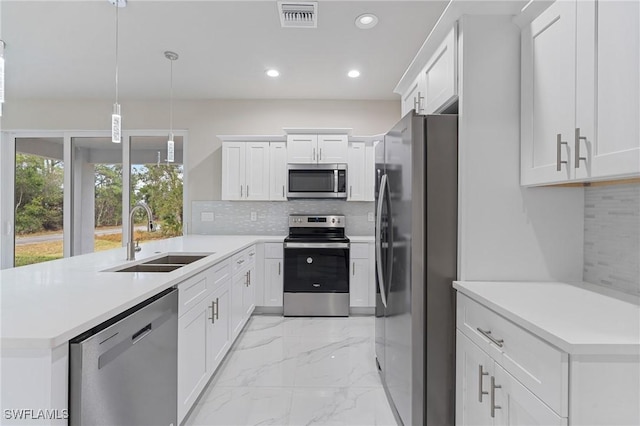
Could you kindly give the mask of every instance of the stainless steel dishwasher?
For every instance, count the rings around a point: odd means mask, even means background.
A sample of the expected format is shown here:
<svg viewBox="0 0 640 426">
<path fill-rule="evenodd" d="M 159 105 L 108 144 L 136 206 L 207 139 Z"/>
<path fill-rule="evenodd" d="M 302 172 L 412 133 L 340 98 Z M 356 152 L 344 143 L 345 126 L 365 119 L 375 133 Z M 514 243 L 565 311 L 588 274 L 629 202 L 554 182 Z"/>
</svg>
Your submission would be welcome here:
<svg viewBox="0 0 640 426">
<path fill-rule="evenodd" d="M 69 425 L 145 425 L 162 426 L 177 425 L 177 363 L 178 293 L 176 289 L 168 289 L 70 341 L 69 398 Z"/>
</svg>

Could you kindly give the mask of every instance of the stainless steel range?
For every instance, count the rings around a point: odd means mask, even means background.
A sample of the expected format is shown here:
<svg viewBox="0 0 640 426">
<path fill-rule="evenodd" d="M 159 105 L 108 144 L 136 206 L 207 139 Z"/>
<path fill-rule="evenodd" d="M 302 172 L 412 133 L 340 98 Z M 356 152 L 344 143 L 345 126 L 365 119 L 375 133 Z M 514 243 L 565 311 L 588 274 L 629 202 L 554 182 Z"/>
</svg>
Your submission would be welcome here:
<svg viewBox="0 0 640 426">
<path fill-rule="evenodd" d="M 345 217 L 332 215 L 311 216 L 305 215 L 290 215 L 289 220 L 289 234 L 284 243 L 284 316 L 349 316 L 349 255 L 350 245 L 349 240 L 345 235 Z"/>
</svg>

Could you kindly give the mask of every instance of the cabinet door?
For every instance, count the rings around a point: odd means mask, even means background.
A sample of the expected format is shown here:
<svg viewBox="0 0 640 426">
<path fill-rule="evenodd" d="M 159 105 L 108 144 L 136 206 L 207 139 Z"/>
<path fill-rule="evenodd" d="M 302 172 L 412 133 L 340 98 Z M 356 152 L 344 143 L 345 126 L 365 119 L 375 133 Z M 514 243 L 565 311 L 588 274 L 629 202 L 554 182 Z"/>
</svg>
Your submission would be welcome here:
<svg viewBox="0 0 640 426">
<path fill-rule="evenodd" d="M 222 185 L 221 196 L 222 200 L 240 200 L 246 198 L 245 185 L 245 164 L 246 158 L 245 149 L 246 143 L 242 142 L 223 142 L 222 147 Z"/>
<path fill-rule="evenodd" d="M 348 174 L 347 178 L 348 190 L 348 196 L 347 201 L 365 201 L 365 177 L 366 169 L 365 165 L 366 155 L 364 142 L 353 142 L 349 143 L 348 152 Z"/>
<path fill-rule="evenodd" d="M 265 259 L 265 272 L 264 276 L 265 280 L 264 293 L 264 306 L 281 307 L 283 306 L 283 259 Z"/>
<path fill-rule="evenodd" d="M 369 289 L 370 285 L 369 266 L 369 259 L 351 259 L 351 269 L 349 286 L 350 296 L 350 307 L 365 307 L 369 306 Z"/>
<path fill-rule="evenodd" d="M 556 1 L 527 27 L 522 32 L 522 80 L 521 155 L 521 185 L 531 185 L 545 183 L 562 182 L 573 178 L 572 140 L 575 133 L 575 58 L 576 54 L 575 37 L 576 1 Z M 567 161 L 560 164 L 560 172 L 556 169 L 559 161 Z M 558 133 L 561 141 L 569 144 L 558 144 Z"/>
<path fill-rule="evenodd" d="M 495 408 L 495 425 L 506 426 L 532 426 L 536 425 L 545 426 L 567 426 L 567 419 L 559 416 L 499 365 L 495 364 L 495 386 L 501 386 L 495 389 L 495 406 L 500 408 Z M 488 389 L 491 395 L 492 390 Z"/>
<path fill-rule="evenodd" d="M 636 1 L 577 1 L 577 41 L 576 126 L 585 140 L 579 140 L 577 135 L 570 141 L 573 148 L 580 146 L 580 156 L 587 159 L 579 162 L 576 171 L 577 177 L 585 178 L 590 177 L 597 178 L 636 175 L 640 173 L 640 91 L 640 4 Z"/>
<path fill-rule="evenodd" d="M 403 117 L 412 110 L 416 110 L 416 113 L 420 113 L 424 104 L 424 89 L 422 77 L 423 75 L 421 72 L 416 79 L 411 85 L 405 94 L 403 94 L 401 102 L 401 114 Z"/>
<path fill-rule="evenodd" d="M 318 135 L 318 163 L 347 163 L 348 138 L 347 135 Z"/>
<path fill-rule="evenodd" d="M 367 143 L 365 147 L 365 158 L 364 191 L 364 201 L 375 201 L 375 178 L 376 180 L 375 171 L 375 144 L 379 142 L 374 142 L 372 143 Z"/>
<path fill-rule="evenodd" d="M 253 142 L 251 143 L 246 143 L 246 159 L 245 172 L 246 178 L 245 199 L 250 200 L 269 200 L 269 142 Z"/>
<path fill-rule="evenodd" d="M 255 307 L 255 290 L 257 282 L 256 270 L 255 264 L 247 270 L 247 280 L 246 284 L 243 288 L 243 312 L 244 320 L 248 319 L 251 315 Z"/>
<path fill-rule="evenodd" d="M 270 145 L 270 152 L 269 179 L 270 183 L 269 198 L 272 201 L 286 201 L 287 174 L 287 154 L 286 143 L 282 142 L 272 142 Z"/>
<path fill-rule="evenodd" d="M 229 322 L 230 318 L 230 302 L 229 298 L 230 278 L 219 289 L 212 293 L 210 300 L 212 304 L 211 321 L 209 325 L 209 348 L 208 357 L 211 364 L 210 374 L 213 374 L 227 352 L 231 343 Z"/>
<path fill-rule="evenodd" d="M 247 278 L 246 270 L 241 270 L 233 275 L 231 289 L 231 330 L 232 340 L 236 338 L 242 327 L 244 318 L 243 299 L 243 290 L 247 282 Z"/>
<path fill-rule="evenodd" d="M 421 100 L 420 109 L 420 114 L 430 114 L 437 112 L 450 105 L 457 97 L 458 92 L 457 61 L 457 26 L 456 24 L 448 34 L 445 39 L 428 62 L 423 72 L 422 80 L 424 87 L 424 100 Z"/>
<path fill-rule="evenodd" d="M 494 372 L 494 360 L 460 331 L 456 330 L 456 424 L 461 426 L 492 425 L 493 421 L 490 410 L 490 379 Z"/>
<path fill-rule="evenodd" d="M 183 419 L 208 381 L 210 366 L 207 359 L 208 328 L 211 311 L 209 303 L 211 299 L 207 297 L 178 319 L 178 417 L 179 423 Z"/>
<path fill-rule="evenodd" d="M 318 154 L 317 150 L 318 136 L 306 134 L 304 135 L 287 135 L 287 163 L 317 163 Z"/>
</svg>

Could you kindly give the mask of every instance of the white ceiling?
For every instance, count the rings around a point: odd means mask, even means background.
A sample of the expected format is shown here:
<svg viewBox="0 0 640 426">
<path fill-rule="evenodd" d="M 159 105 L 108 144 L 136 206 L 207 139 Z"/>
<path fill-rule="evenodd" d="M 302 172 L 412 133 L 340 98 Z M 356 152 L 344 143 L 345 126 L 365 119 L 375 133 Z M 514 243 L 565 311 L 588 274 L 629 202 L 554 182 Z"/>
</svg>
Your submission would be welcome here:
<svg viewBox="0 0 640 426">
<path fill-rule="evenodd" d="M 179 99 L 399 99 L 392 91 L 449 1 L 349 1 L 319 0 L 317 29 L 281 28 L 275 0 L 251 1 L 164 1 L 130 0 L 127 7 L 119 10 L 120 45 L 119 58 L 119 83 L 120 99 L 168 99 L 170 63 L 163 55 L 164 50 L 176 51 L 181 57 L 174 64 L 174 98 Z M 107 0 L 61 1 L 2 0 L 0 4 L 1 24 L 0 36 L 7 44 L 5 51 L 5 87 L 7 99 L 115 99 L 115 9 Z M 376 13 L 380 21 L 374 29 L 360 30 L 354 25 L 355 17 L 365 12 Z M 282 75 L 276 79 L 266 78 L 265 69 L 277 67 Z M 359 79 L 347 78 L 346 73 L 355 67 L 363 73 Z"/>
</svg>

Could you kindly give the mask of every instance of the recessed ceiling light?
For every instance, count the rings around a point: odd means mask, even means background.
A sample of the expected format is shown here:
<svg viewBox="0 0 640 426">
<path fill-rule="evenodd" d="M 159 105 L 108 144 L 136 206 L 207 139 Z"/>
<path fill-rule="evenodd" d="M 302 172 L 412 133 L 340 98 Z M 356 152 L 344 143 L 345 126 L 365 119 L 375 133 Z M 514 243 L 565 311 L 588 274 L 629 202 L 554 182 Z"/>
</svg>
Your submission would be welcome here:
<svg viewBox="0 0 640 426">
<path fill-rule="evenodd" d="M 368 29 L 372 28 L 377 25 L 378 21 L 378 17 L 375 15 L 370 13 L 366 13 L 361 15 L 357 17 L 355 23 L 358 28 L 363 29 Z"/>
<path fill-rule="evenodd" d="M 348 72 L 348 76 L 352 78 L 356 78 L 360 76 L 360 72 L 357 70 L 351 70 Z"/>
<path fill-rule="evenodd" d="M 279 76 L 280 74 L 278 70 L 274 69 L 270 69 L 266 71 L 266 74 L 270 77 L 274 77 L 274 78 Z"/>
</svg>

